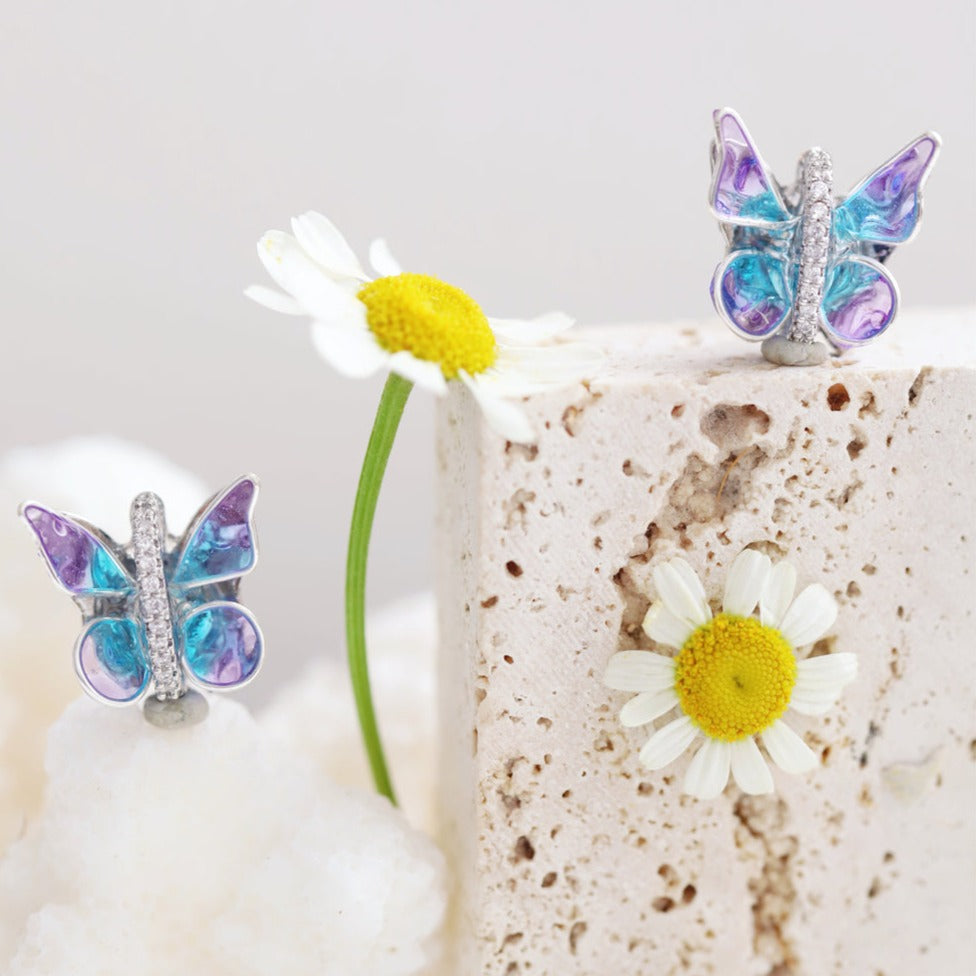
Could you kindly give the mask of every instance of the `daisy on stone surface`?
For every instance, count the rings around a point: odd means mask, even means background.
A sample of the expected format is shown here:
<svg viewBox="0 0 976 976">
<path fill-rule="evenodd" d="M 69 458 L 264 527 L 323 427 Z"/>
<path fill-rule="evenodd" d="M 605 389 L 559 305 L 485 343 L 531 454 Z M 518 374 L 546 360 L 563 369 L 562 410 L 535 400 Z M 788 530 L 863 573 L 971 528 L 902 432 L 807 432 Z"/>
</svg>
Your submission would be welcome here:
<svg viewBox="0 0 976 976">
<path fill-rule="evenodd" d="M 550 342 L 574 325 L 571 318 L 558 312 L 528 321 L 488 318 L 476 302 L 460 289 L 428 275 L 403 271 L 383 240 L 374 240 L 368 255 L 377 277 L 368 276 L 343 236 L 325 216 L 311 211 L 291 220 L 293 234 L 269 230 L 258 243 L 258 255 L 280 291 L 256 284 L 244 293 L 264 306 L 283 313 L 313 318 L 313 340 L 318 353 L 338 371 L 349 377 L 365 377 L 386 369 L 438 395 L 446 395 L 448 381 L 458 380 L 470 390 L 493 430 L 513 442 L 528 443 L 536 438 L 524 412 L 512 399 L 578 382 L 599 367 L 603 355 L 592 345 L 576 342 Z"/>
<path fill-rule="evenodd" d="M 655 731 L 639 753 L 641 764 L 654 771 L 677 759 L 700 738 L 704 739 L 687 768 L 682 791 L 701 799 L 715 798 L 725 789 L 730 773 L 743 793 L 760 794 L 773 792 L 772 774 L 757 745 L 757 737 L 774 763 L 787 773 L 806 773 L 818 764 L 817 756 L 782 718 L 788 710 L 806 716 L 826 713 L 857 674 L 857 656 L 842 652 L 803 658 L 797 651 L 819 640 L 835 624 L 838 604 L 822 584 L 812 583 L 795 596 L 797 572 L 787 560 L 773 565 L 768 556 L 747 548 L 736 557 L 728 571 L 721 612 L 713 616 L 701 581 L 686 560 L 677 558 L 655 567 L 652 574 L 657 597 L 644 618 L 643 631 L 656 643 L 678 650 L 674 657 L 640 649 L 618 652 L 610 659 L 603 682 L 612 689 L 639 693 L 623 706 L 619 719 L 625 727 L 645 726 L 676 708 L 682 713 Z"/>
</svg>

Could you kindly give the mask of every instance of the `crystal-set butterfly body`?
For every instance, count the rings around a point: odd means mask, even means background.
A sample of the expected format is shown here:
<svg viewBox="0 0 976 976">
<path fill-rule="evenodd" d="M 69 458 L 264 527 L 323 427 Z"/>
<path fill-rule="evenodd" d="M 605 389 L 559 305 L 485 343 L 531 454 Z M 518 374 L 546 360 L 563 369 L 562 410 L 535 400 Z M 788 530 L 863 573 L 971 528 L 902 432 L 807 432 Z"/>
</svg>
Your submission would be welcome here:
<svg viewBox="0 0 976 976">
<path fill-rule="evenodd" d="M 726 236 L 729 251 L 712 278 L 712 298 L 719 313 L 736 334 L 751 341 L 764 340 L 763 352 L 773 361 L 784 362 L 775 352 L 785 339 L 810 353 L 796 361 L 813 362 L 823 358 L 827 350 L 812 343 L 822 333 L 836 350 L 863 344 L 885 332 L 896 314 L 899 298 L 895 281 L 882 265 L 894 247 L 913 238 L 920 222 L 922 186 L 939 151 L 940 140 L 933 132 L 921 135 L 856 186 L 844 200 L 833 197 L 831 159 L 822 149 L 810 149 L 801 158 L 797 183 L 786 189 L 778 184 L 759 155 L 741 119 L 732 109 L 715 111 L 716 138 L 712 145 L 712 182 L 708 201 Z"/>
<path fill-rule="evenodd" d="M 86 521 L 29 502 L 21 506 L 21 514 L 35 535 L 53 578 L 80 606 L 84 625 L 75 645 L 75 668 L 86 692 L 110 706 L 137 703 L 150 694 L 161 700 L 180 700 L 189 685 L 208 691 L 238 689 L 255 677 L 263 657 L 263 639 L 253 615 L 236 601 L 241 577 L 252 570 L 258 557 L 252 519 L 259 484 L 253 476 L 244 476 L 211 498 L 198 512 L 181 538 L 167 536 L 163 503 L 149 491 L 136 497 L 131 508 L 132 541 L 124 548 Z"/>
</svg>

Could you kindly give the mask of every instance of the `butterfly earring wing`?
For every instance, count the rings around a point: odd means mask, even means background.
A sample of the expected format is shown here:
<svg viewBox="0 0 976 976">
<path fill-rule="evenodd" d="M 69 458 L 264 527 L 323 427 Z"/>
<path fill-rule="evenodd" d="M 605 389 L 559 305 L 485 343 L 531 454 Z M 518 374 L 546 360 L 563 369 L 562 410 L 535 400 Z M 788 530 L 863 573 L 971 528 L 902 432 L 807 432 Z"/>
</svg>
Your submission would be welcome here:
<svg viewBox="0 0 976 976">
<path fill-rule="evenodd" d="M 868 258 L 853 256 L 841 260 L 833 265 L 828 272 L 822 305 L 822 329 L 837 346 L 844 348 L 869 342 L 886 330 L 894 318 L 899 304 L 899 295 L 895 281 L 881 264 Z"/>
<path fill-rule="evenodd" d="M 711 291 L 714 305 L 726 322 L 740 337 L 754 341 L 764 339 L 777 331 L 789 315 L 793 302 L 793 288 L 787 256 L 796 221 L 786 205 L 778 185 L 763 161 L 739 116 L 729 108 L 714 113 L 716 136 L 713 146 L 713 175 L 709 201 L 713 214 L 725 225 L 733 246 L 729 255 L 718 267 L 713 277 Z"/>
<path fill-rule="evenodd" d="M 144 655 L 140 626 L 131 618 L 98 617 L 90 622 L 80 634 L 75 646 L 75 669 L 86 690 L 94 697 L 107 704 L 122 705 L 136 701 L 147 692 L 151 678 L 151 670 Z"/>
<path fill-rule="evenodd" d="M 895 246 L 910 240 L 918 228 L 921 212 L 921 190 L 939 151 L 941 141 L 933 133 L 926 133 L 916 139 L 861 182 L 834 211 L 832 227 L 835 240 L 842 253 L 848 252 L 829 269 L 822 305 L 824 330 L 830 339 L 841 348 L 867 343 L 885 331 L 897 312 L 899 298 L 896 283 L 880 263 Z"/>
<path fill-rule="evenodd" d="M 755 249 L 747 248 L 733 252 L 716 268 L 711 287 L 712 299 L 717 310 L 738 335 L 752 341 L 764 339 L 779 329 L 791 311 L 793 287 L 787 277 L 789 267 L 779 255 Z"/>
<path fill-rule="evenodd" d="M 940 138 L 933 133 L 924 133 L 895 155 L 859 184 L 834 211 L 833 232 L 839 242 L 854 243 L 866 242 L 892 246 L 907 242 L 917 230 L 921 213 L 921 190 L 940 149 Z"/>
<path fill-rule="evenodd" d="M 713 145 L 713 174 L 709 202 L 714 214 L 721 222 L 744 226 L 769 227 L 790 222 L 793 218 L 783 199 L 778 185 L 760 156 L 740 117 L 732 109 L 726 108 L 714 112 L 716 135 Z"/>
<path fill-rule="evenodd" d="M 185 536 L 186 540 L 169 582 L 177 587 L 194 587 L 234 579 L 251 571 L 256 563 L 256 549 L 252 519 L 258 489 L 256 479 L 249 477 L 243 477 L 212 498 L 196 516 Z"/>
<path fill-rule="evenodd" d="M 189 606 L 179 623 L 185 669 L 191 681 L 212 690 L 227 690 L 244 685 L 256 675 L 263 656 L 263 638 L 254 617 L 239 604 L 230 599 L 194 602 L 192 590 L 214 584 L 229 583 L 232 594 L 236 594 L 236 580 L 253 569 L 257 556 L 252 517 L 258 489 L 256 479 L 244 476 L 207 503 L 192 523 L 185 536 L 186 541 L 174 568 L 170 585 L 184 593 Z"/>
<path fill-rule="evenodd" d="M 116 554 L 117 547 L 100 532 L 83 522 L 33 503 L 22 506 L 21 514 L 37 538 L 41 553 L 57 583 L 74 598 L 84 601 L 102 598 L 122 600 L 130 598 L 135 592 L 135 582 Z M 80 634 L 75 646 L 75 668 L 86 691 L 100 701 L 115 705 L 127 704 L 141 698 L 148 689 L 151 675 L 143 650 L 139 624 L 129 617 L 99 616 L 89 622 Z"/>
<path fill-rule="evenodd" d="M 254 617 L 241 605 L 228 601 L 216 601 L 197 606 L 182 618 L 180 625 L 185 666 L 192 680 L 210 690 L 227 690 L 243 686 L 255 676 L 261 663 L 263 648 L 262 635 Z"/>
<path fill-rule="evenodd" d="M 37 538 L 41 553 L 57 583 L 73 597 L 126 596 L 134 592 L 135 582 L 112 550 L 116 548 L 109 540 L 92 527 L 81 521 L 33 503 L 25 503 L 20 513 Z"/>
</svg>

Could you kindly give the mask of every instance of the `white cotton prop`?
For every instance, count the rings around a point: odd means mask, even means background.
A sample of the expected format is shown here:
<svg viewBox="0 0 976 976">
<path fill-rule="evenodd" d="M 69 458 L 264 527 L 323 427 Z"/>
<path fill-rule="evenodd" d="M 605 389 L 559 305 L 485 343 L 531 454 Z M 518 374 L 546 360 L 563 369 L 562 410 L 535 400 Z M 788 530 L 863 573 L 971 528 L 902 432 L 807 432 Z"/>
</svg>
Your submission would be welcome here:
<svg viewBox="0 0 976 976">
<path fill-rule="evenodd" d="M 0 971 L 7 976 L 226 976 L 349 976 L 409 976 L 427 971 L 434 958 L 446 900 L 442 858 L 438 850 L 382 798 L 329 784 L 260 727 L 240 704 L 226 699 L 211 700 L 208 719 L 195 727 L 173 731 L 151 727 L 135 709 L 109 709 L 85 698 L 72 703 L 51 730 L 46 758 L 48 781 L 42 808 L 25 833 L 0 860 Z"/>
<path fill-rule="evenodd" d="M 17 448 L 0 457 L 0 853 L 21 830 L 26 818 L 38 807 L 42 786 L 42 758 L 46 731 L 68 702 L 82 693 L 72 666 L 72 649 L 81 624 L 78 612 L 66 594 L 59 593 L 38 553 L 35 539 L 16 516 L 19 504 L 28 498 L 82 516 L 124 542 L 129 537 L 129 505 L 138 492 L 149 488 L 164 498 L 169 524 L 179 532 L 207 495 L 200 480 L 147 448 L 106 436 L 73 439 L 42 446 Z"/>
<path fill-rule="evenodd" d="M 373 694 L 387 758 L 401 806 L 414 826 L 433 834 L 436 826 L 435 789 L 436 743 L 435 659 L 437 640 L 436 606 L 433 593 L 423 593 L 397 602 L 371 615 L 367 623 L 368 660 Z M 348 786 L 372 789 L 372 781 L 364 752 L 342 647 L 333 656 L 316 661 L 299 680 L 284 688 L 258 718 L 266 728 L 292 750 L 308 756 L 322 776 Z"/>
</svg>

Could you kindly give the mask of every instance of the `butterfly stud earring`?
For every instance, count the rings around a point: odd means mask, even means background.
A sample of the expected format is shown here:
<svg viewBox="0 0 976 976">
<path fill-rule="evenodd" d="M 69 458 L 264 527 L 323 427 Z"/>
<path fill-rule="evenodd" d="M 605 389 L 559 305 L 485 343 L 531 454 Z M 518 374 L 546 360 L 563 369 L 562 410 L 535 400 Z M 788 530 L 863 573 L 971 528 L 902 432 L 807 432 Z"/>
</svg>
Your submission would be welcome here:
<svg viewBox="0 0 976 976">
<path fill-rule="evenodd" d="M 823 362 L 831 349 L 815 340 L 822 334 L 835 352 L 870 342 L 887 329 L 895 316 L 899 300 L 897 286 L 883 264 L 895 247 L 911 239 L 919 227 L 922 187 L 940 149 L 940 137 L 930 132 L 919 136 L 860 183 L 843 199 L 834 198 L 830 155 L 820 148 L 809 149 L 800 159 L 797 182 L 787 189 L 778 184 L 759 154 L 739 115 L 727 108 L 714 112 L 716 135 L 711 149 L 712 175 L 709 202 L 728 242 L 727 254 L 714 273 L 711 291 L 716 310 L 736 334 L 747 340 L 762 341 L 762 353 L 769 362 L 785 365 L 813 365 Z"/>
<path fill-rule="evenodd" d="M 179 540 L 167 535 L 163 502 L 149 491 L 136 496 L 130 509 L 132 536 L 129 546 L 122 547 L 97 528 L 80 519 L 29 502 L 21 506 L 21 515 L 37 538 L 41 552 L 57 584 L 73 598 L 83 613 L 83 626 L 74 650 L 75 669 L 86 692 L 101 702 L 116 706 L 145 702 L 144 715 L 154 725 L 168 728 L 202 721 L 208 711 L 205 697 L 192 689 L 224 691 L 242 687 L 254 678 L 262 662 L 263 640 L 254 616 L 236 601 L 241 577 L 254 568 L 257 556 L 252 516 L 258 488 L 257 479 L 246 475 L 218 493 L 203 506 Z"/>
</svg>

